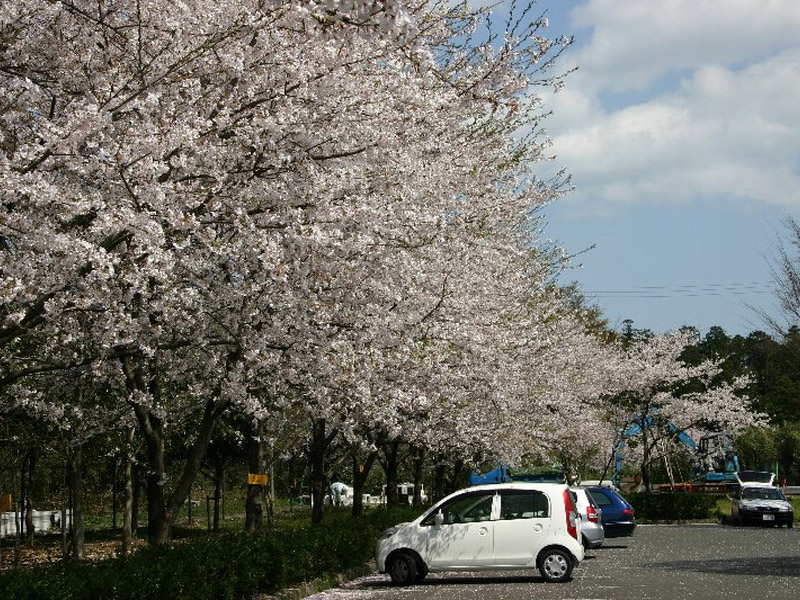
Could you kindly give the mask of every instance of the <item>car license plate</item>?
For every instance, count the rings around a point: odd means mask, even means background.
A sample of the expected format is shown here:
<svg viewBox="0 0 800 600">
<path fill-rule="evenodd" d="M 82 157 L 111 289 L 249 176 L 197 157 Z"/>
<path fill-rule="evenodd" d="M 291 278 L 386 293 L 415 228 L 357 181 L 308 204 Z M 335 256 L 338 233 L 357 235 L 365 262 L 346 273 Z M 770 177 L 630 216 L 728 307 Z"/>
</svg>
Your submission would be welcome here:
<svg viewBox="0 0 800 600">
<path fill-rule="evenodd" d="M 764 521 L 773 521 L 775 520 L 775 516 L 771 514 L 765 514 L 762 516 Z"/>
</svg>

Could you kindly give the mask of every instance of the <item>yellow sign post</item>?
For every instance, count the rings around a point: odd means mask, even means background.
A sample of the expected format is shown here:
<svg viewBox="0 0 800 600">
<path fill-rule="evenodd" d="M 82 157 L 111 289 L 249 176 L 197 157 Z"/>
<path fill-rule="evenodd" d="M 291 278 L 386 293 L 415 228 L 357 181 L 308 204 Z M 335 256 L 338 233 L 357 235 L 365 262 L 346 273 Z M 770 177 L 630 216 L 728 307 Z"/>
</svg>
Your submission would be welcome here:
<svg viewBox="0 0 800 600">
<path fill-rule="evenodd" d="M 248 485 L 255 485 L 266 486 L 268 482 L 268 476 L 265 474 L 248 474 L 247 481 Z"/>
</svg>

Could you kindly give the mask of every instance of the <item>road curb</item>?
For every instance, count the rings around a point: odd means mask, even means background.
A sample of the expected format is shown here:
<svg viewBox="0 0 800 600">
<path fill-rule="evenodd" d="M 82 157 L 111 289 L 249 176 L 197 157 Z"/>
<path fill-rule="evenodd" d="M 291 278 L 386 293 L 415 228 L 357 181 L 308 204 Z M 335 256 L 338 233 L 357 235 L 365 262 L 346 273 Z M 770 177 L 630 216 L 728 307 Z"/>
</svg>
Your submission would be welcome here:
<svg viewBox="0 0 800 600">
<path fill-rule="evenodd" d="M 255 596 L 255 600 L 300 600 L 314 594 L 319 593 L 332 588 L 338 587 L 348 582 L 361 577 L 375 573 L 377 569 L 376 563 L 373 560 L 360 566 L 349 570 L 343 573 L 326 577 L 321 577 L 294 587 L 284 589 L 279 591 L 274 594 L 262 594 Z"/>
</svg>

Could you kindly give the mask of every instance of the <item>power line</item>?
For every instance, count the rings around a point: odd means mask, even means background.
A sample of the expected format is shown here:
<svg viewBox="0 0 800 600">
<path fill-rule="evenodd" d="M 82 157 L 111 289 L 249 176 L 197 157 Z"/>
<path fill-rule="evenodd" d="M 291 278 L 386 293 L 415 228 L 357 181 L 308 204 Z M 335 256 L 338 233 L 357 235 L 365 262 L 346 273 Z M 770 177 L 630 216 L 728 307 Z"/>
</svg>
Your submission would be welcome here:
<svg viewBox="0 0 800 600">
<path fill-rule="evenodd" d="M 745 296 L 767 294 L 774 294 L 773 282 L 732 282 L 730 283 L 694 284 L 674 285 L 645 285 L 621 289 L 583 290 L 584 295 L 592 297 L 635 298 L 651 298 L 656 299 L 706 297 Z"/>
</svg>

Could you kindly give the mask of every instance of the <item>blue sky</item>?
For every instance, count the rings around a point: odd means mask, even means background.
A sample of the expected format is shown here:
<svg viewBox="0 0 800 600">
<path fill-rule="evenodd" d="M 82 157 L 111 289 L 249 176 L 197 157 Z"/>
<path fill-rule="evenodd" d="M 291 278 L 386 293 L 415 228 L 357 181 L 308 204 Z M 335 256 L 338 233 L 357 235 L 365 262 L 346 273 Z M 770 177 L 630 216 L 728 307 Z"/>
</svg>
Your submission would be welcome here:
<svg viewBox="0 0 800 600">
<path fill-rule="evenodd" d="M 538 0 L 538 12 L 547 12 L 550 35 L 573 34 L 577 42 L 562 55 L 561 68 L 579 67 L 568 79 L 566 89 L 547 98 L 547 107 L 554 112 L 545 125 L 556 157 L 551 168 L 566 166 L 576 190 L 546 209 L 546 234 L 572 253 L 581 253 L 564 280 L 578 282 L 590 300 L 600 306 L 614 328 L 631 318 L 635 327 L 661 332 L 692 324 L 704 333 L 713 325 L 720 325 L 731 335 L 767 328 L 754 308 L 774 313 L 770 260 L 776 255 L 785 216 L 800 218 L 800 3 L 796 0 Z"/>
</svg>

